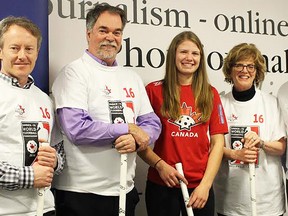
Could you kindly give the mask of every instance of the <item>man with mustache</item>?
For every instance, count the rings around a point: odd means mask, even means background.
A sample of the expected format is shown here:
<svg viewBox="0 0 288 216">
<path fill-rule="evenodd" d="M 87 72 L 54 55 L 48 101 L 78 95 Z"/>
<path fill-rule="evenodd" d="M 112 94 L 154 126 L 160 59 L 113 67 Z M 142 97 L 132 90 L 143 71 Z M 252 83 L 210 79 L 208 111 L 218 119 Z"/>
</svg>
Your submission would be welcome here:
<svg viewBox="0 0 288 216">
<path fill-rule="evenodd" d="M 135 207 L 139 200 L 138 194 L 134 184 L 136 152 L 144 150 L 158 138 L 161 128 L 160 120 L 153 111 L 148 98 L 141 78 L 134 72 L 117 65 L 116 57 L 121 47 L 123 30 L 127 21 L 125 13 L 122 9 L 102 3 L 97 5 L 89 11 L 86 17 L 86 36 L 88 43 L 88 48 L 81 58 L 65 66 L 53 84 L 52 91 L 55 99 L 57 115 L 64 134 L 64 148 L 67 155 L 67 165 L 64 169 L 62 175 L 55 179 L 56 197 L 56 208 L 57 216 L 78 215 L 93 216 L 111 216 L 118 215 L 119 207 L 118 203 L 120 190 L 120 154 L 128 154 L 127 165 L 126 215 L 135 216 Z"/>
</svg>

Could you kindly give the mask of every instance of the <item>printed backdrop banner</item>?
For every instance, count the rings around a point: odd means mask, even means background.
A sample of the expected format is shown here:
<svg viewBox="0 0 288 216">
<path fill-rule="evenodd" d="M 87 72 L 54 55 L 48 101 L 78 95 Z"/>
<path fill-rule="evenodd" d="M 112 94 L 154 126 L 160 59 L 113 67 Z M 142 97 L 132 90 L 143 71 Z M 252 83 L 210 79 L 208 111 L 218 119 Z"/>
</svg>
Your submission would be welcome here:
<svg viewBox="0 0 288 216">
<path fill-rule="evenodd" d="M 282 0 L 273 1 L 267 0 L 245 0 L 241 1 L 221 0 L 207 0 L 203 1 L 197 0 L 108 0 L 49 0 L 49 23 L 50 87 L 63 66 L 82 55 L 87 46 L 85 23 L 86 12 L 96 4 L 105 2 L 124 9 L 127 15 L 128 22 L 124 30 L 122 49 L 117 58 L 119 64 L 134 70 L 140 75 L 145 84 L 163 78 L 164 74 L 165 59 L 166 51 L 173 37 L 180 32 L 189 30 L 195 32 L 200 38 L 203 44 L 206 58 L 208 74 L 212 85 L 222 94 L 226 93 L 231 90 L 231 86 L 224 82 L 224 77 L 222 71 L 223 60 L 228 52 L 234 45 L 244 42 L 256 44 L 264 56 L 267 64 L 267 75 L 264 82 L 260 88 L 269 93 L 276 95 L 279 88 L 288 78 L 288 18 L 287 14 L 288 0 Z"/>
<path fill-rule="evenodd" d="M 1 0 L 0 13 L 0 19 L 11 15 L 16 16 L 23 16 L 28 18 L 38 25 L 40 28 L 42 33 L 43 39 L 40 51 L 38 58 L 37 63 L 32 74 L 32 75 L 35 80 L 36 85 L 48 94 L 49 92 L 49 66 L 48 62 L 49 58 L 48 51 L 48 0 Z"/>
</svg>

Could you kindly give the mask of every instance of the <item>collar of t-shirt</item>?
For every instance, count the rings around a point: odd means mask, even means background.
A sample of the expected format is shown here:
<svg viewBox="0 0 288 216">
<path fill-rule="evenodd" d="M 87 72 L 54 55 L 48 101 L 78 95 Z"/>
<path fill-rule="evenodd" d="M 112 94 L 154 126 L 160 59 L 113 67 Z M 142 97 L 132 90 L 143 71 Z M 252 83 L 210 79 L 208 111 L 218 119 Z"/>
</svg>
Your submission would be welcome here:
<svg viewBox="0 0 288 216">
<path fill-rule="evenodd" d="M 98 58 L 91 53 L 87 50 L 84 51 L 92 58 L 99 63 L 103 65 L 108 66 L 106 62 Z M 118 65 L 116 60 L 115 60 L 112 65 L 113 66 L 117 66 Z"/>
<path fill-rule="evenodd" d="M 251 85 L 253 86 L 249 89 L 244 91 L 237 91 L 234 87 L 233 85 L 232 94 L 235 100 L 243 102 L 247 101 L 253 98 L 256 93 L 256 90 L 254 85 Z"/>
<path fill-rule="evenodd" d="M 25 89 L 29 89 L 32 85 L 34 82 L 34 80 L 32 76 L 30 75 L 28 76 L 28 80 L 26 84 L 22 87 L 21 86 L 18 81 L 17 78 L 13 77 L 11 77 L 1 72 L 0 73 L 0 79 L 4 80 L 5 82 L 9 83 L 13 86 L 14 86 Z"/>
</svg>

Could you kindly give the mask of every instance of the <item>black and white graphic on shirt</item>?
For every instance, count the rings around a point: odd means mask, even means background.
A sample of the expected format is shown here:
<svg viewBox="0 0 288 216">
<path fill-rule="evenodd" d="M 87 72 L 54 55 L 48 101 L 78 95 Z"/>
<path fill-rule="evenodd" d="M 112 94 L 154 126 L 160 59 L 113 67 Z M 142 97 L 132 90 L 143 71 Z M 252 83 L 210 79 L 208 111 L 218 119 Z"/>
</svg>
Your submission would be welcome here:
<svg viewBox="0 0 288 216">
<path fill-rule="evenodd" d="M 29 166 L 32 165 L 36 158 L 38 152 L 39 146 L 41 142 L 48 142 L 50 130 L 49 129 L 49 123 L 47 122 L 23 122 L 25 121 L 21 122 L 22 126 L 22 133 L 24 144 L 24 162 L 25 166 Z"/>
<path fill-rule="evenodd" d="M 134 111 L 133 102 L 129 101 L 122 101 L 118 100 L 116 101 L 108 101 L 111 118 L 111 122 L 116 124 L 123 123 L 134 123 L 135 120 L 134 115 Z"/>
<path fill-rule="evenodd" d="M 252 131 L 253 131 L 257 134 L 259 134 L 259 130 L 258 126 L 231 126 L 230 129 L 230 139 L 231 149 L 236 150 L 242 150 L 240 149 L 244 148 L 244 143 L 241 142 L 241 140 L 247 132 Z M 229 163 L 232 166 L 237 166 L 241 167 L 248 166 L 248 163 L 246 163 L 240 160 L 230 160 Z M 258 157 L 257 159 L 254 165 L 258 165 Z"/>
</svg>

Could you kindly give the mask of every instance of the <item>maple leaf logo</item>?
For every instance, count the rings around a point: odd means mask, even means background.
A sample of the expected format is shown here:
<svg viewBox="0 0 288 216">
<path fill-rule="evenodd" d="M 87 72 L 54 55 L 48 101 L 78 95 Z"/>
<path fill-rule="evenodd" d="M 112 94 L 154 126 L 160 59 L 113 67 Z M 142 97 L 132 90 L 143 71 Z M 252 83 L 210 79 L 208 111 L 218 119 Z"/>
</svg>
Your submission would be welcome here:
<svg viewBox="0 0 288 216">
<path fill-rule="evenodd" d="M 193 111 L 191 106 L 186 106 L 188 105 L 184 102 L 182 105 L 181 109 L 180 111 L 181 115 L 178 119 L 174 121 L 169 119 L 170 122 L 178 126 L 179 126 L 180 130 L 185 130 L 183 129 L 190 130 L 190 128 L 197 125 L 201 123 L 201 113 L 197 113 L 196 111 Z"/>
</svg>

